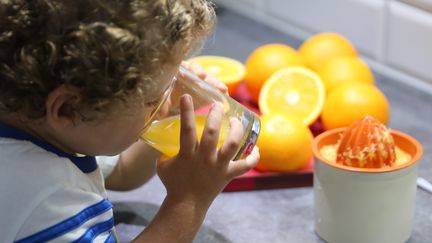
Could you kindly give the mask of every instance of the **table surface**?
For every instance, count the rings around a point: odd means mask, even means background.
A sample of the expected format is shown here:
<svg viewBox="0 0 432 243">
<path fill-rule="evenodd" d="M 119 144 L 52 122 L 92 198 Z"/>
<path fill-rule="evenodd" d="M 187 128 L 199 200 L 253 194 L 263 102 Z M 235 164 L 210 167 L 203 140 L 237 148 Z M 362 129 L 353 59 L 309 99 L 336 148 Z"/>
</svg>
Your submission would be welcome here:
<svg viewBox="0 0 432 243">
<path fill-rule="evenodd" d="M 223 192 L 216 199 L 210 208 L 206 218 L 194 242 L 209 242 L 213 243 L 224 242 L 246 243 L 257 242 L 300 242 L 304 243 L 315 242 L 322 242 L 314 232 L 313 217 L 313 189 L 309 187 L 297 188 L 279 189 L 239 192 Z M 424 153 L 419 166 L 419 175 L 432 182 L 431 146 L 432 142 L 432 92 L 425 90 L 420 90 L 402 82 L 375 73 L 377 86 L 383 91 L 388 98 L 391 105 L 391 113 L 389 127 L 406 132 L 420 141 L 423 145 Z M 213 35 L 209 37 L 201 53 L 227 56 L 242 61 L 257 47 L 263 44 L 276 42 L 289 44 L 293 47 L 298 47 L 301 41 L 225 9 L 219 8 L 218 13 L 218 24 Z M 154 177 L 150 182 L 136 190 L 128 192 L 108 192 L 115 209 L 119 234 L 124 241 L 132 238 L 151 220 L 165 196 L 165 189 L 158 178 Z M 414 243 L 432 242 L 432 194 L 418 189 L 416 197 L 416 203 L 413 232 L 409 242 Z"/>
</svg>

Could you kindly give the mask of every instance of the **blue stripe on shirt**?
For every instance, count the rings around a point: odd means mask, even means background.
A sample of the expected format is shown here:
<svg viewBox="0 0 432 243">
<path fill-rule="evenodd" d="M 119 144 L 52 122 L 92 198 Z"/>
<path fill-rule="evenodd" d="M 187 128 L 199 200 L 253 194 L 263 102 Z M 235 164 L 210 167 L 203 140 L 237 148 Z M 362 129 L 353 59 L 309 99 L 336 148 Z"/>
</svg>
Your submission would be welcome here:
<svg viewBox="0 0 432 243">
<path fill-rule="evenodd" d="M 80 243 L 93 242 L 94 239 L 102 233 L 106 232 L 110 230 L 114 227 L 114 220 L 112 216 L 111 218 L 107 220 L 96 224 L 89 228 L 78 240 L 74 241 L 74 243 Z"/>
<path fill-rule="evenodd" d="M 77 228 L 83 224 L 87 221 L 95 217 L 104 213 L 112 208 L 112 204 L 108 200 L 104 199 L 99 202 L 84 209 L 75 215 L 57 224 L 36 233 L 20 240 L 16 243 L 39 242 L 44 242 L 49 241 Z"/>
<path fill-rule="evenodd" d="M 109 234 L 109 235 L 105 241 L 104 243 L 116 243 L 116 241 L 113 235 L 113 234 L 112 230 Z"/>
</svg>

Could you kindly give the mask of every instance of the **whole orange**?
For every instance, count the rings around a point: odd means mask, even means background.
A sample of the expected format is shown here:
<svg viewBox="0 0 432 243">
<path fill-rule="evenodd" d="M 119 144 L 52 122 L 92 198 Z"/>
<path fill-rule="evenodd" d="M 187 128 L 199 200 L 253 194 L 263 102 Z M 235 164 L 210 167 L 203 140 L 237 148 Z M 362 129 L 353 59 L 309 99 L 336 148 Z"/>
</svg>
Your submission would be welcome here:
<svg viewBox="0 0 432 243">
<path fill-rule="evenodd" d="M 324 64 L 319 73 L 328 93 L 340 84 L 348 82 L 363 82 L 371 84 L 374 84 L 374 77 L 372 72 L 366 63 L 358 57 L 352 56 L 340 56 L 342 57 L 337 57 L 330 60 Z"/>
<path fill-rule="evenodd" d="M 321 116 L 321 119 L 325 128 L 330 129 L 347 126 L 362 118 L 367 115 L 370 115 L 376 118 L 384 124 L 388 124 L 390 106 L 386 96 L 375 86 L 370 84 L 359 82 L 348 82 L 350 83 L 341 84 L 328 94 Z"/>
<path fill-rule="evenodd" d="M 249 91 L 254 102 L 258 102 L 259 93 L 263 84 L 273 73 L 282 68 L 293 66 L 305 66 L 306 64 L 303 58 L 299 55 L 297 51 L 288 45 L 275 43 L 277 44 L 267 44 L 259 47 L 250 54 L 245 63 L 246 71 L 244 82 Z"/>
<path fill-rule="evenodd" d="M 296 118 L 295 117 L 279 114 L 266 114 L 261 117 L 261 122 L 262 124 L 260 134 L 258 138 L 257 144 L 260 149 L 260 161 L 257 166 L 257 169 L 267 171 L 286 172 L 295 171 L 303 168 L 307 166 L 312 156 L 312 146 L 313 136 L 309 128 Z"/>
<path fill-rule="evenodd" d="M 357 52 L 355 48 L 351 42 L 346 38 L 340 34 L 331 32 L 321 32 L 310 37 L 305 41 L 302 44 L 299 48 L 299 54 L 303 56 L 310 68 L 314 69 L 315 71 L 319 71 L 322 66 L 329 60 L 335 57 L 342 56 L 357 56 Z"/>
</svg>

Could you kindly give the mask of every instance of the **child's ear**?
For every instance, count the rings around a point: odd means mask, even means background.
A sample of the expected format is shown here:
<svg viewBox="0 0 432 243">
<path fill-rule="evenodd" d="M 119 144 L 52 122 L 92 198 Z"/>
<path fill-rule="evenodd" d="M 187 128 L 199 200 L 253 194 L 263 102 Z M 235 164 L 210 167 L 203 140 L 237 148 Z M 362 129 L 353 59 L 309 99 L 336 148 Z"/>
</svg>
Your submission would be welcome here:
<svg viewBox="0 0 432 243">
<path fill-rule="evenodd" d="M 52 91 L 48 96 L 45 103 L 46 109 L 46 118 L 48 123 L 52 126 L 61 129 L 67 128 L 75 125 L 77 121 L 81 119 L 76 111 L 78 107 L 81 100 L 81 96 L 77 87 L 62 85 Z"/>
</svg>

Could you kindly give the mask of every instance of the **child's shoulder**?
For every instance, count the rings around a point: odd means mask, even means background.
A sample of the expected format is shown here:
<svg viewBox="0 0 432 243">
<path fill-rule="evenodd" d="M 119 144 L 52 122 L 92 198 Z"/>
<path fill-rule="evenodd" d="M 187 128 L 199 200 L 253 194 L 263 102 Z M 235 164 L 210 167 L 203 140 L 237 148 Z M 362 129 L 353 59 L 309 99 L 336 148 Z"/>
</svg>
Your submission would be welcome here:
<svg viewBox="0 0 432 243">
<path fill-rule="evenodd" d="M 53 182 L 57 180 L 63 181 L 73 179 L 69 174 L 74 172 L 73 166 L 68 163 L 67 159 L 59 157 L 55 154 L 51 153 L 29 141 L 6 138 L 0 138 L 0 165 L 2 169 L 0 172 L 5 176 L 0 177 L 2 179 L 9 177 L 19 180 L 26 180 L 33 179 L 39 181 Z M 37 186 L 36 182 L 33 186 Z"/>
<path fill-rule="evenodd" d="M 6 196 L 7 201 L 14 202 L 21 202 L 30 203 L 33 199 L 43 197 L 42 195 L 47 195 L 65 186 L 75 187 L 79 181 L 80 177 L 79 172 L 70 161 L 47 151 L 28 141 L 17 140 L 5 138 L 0 138 L 0 173 L 0 191 L 3 191 L 2 196 Z"/>
<path fill-rule="evenodd" d="M 99 203 L 106 203 L 108 208 L 112 207 L 97 190 L 92 189 L 93 185 L 88 175 L 82 172 L 70 161 L 46 150 L 30 142 L 6 138 L 0 138 L 0 183 L 0 191 L 1 195 L 0 206 L 0 224 L 5 226 L 0 228 L 0 242 L 6 242 L 6 235 L 23 236 L 31 232 L 36 232 L 50 225 L 54 225 L 92 205 Z M 7 225 L 7 221 L 12 222 Z"/>
<path fill-rule="evenodd" d="M 85 188 L 85 184 L 102 183 L 102 179 L 91 175 L 92 174 L 100 174 L 99 169 L 91 173 L 86 173 L 69 158 L 61 156 L 30 141 L 13 139 L 0 137 L 0 168 L 0 186 L 7 184 L 10 189 L 29 191 L 28 187 L 32 189 L 30 191 L 48 190 L 46 188 L 62 186 L 79 187 L 91 190 L 91 188 Z"/>
</svg>

